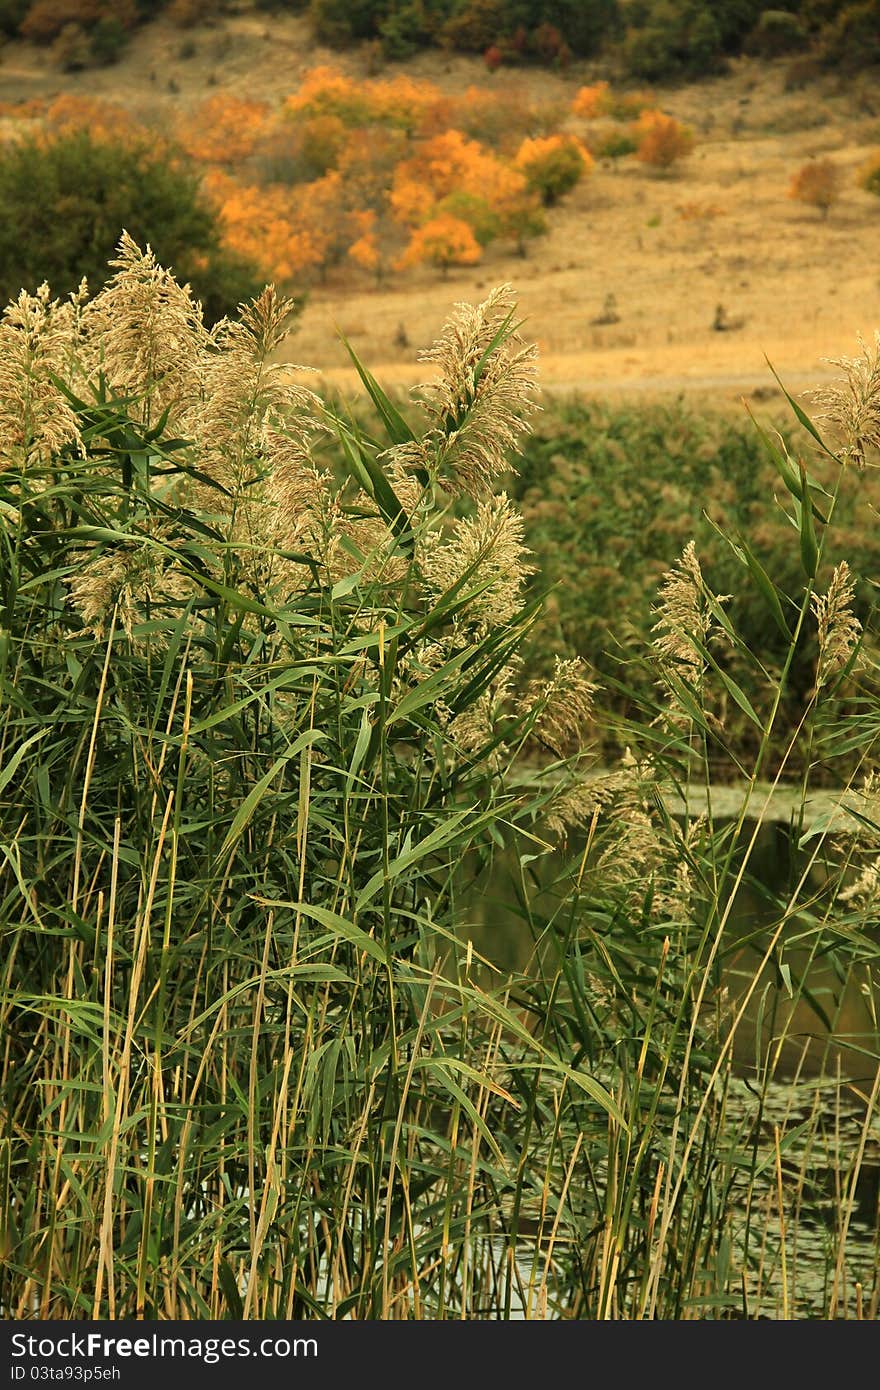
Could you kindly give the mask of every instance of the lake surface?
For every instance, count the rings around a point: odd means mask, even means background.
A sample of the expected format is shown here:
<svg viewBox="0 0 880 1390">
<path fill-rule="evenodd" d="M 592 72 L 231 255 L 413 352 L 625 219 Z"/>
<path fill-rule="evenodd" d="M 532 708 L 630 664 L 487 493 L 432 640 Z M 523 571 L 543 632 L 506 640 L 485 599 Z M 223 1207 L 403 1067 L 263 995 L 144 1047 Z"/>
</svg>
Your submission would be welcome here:
<svg viewBox="0 0 880 1390">
<path fill-rule="evenodd" d="M 832 1300 L 838 1317 L 855 1317 L 858 1302 L 864 1317 L 877 1318 L 880 1296 L 880 1129 L 874 1093 L 880 1035 L 859 976 L 845 977 L 819 954 L 809 965 L 810 997 L 791 997 L 780 974 L 767 966 L 735 1037 L 725 1119 L 732 1136 L 754 1135 L 758 1171 L 733 1207 L 731 1238 L 734 1249 L 748 1242 L 760 1253 L 750 1264 L 749 1317 L 821 1318 Z M 761 824 L 750 862 L 750 876 L 737 893 L 728 928 L 733 939 L 750 939 L 727 963 L 724 978 L 734 1004 L 748 991 L 779 912 L 778 903 L 807 869 L 802 899 L 821 901 L 824 873 L 819 865 L 807 868 L 812 842 L 799 849 L 798 839 L 811 825 L 844 828 L 857 799 L 823 792 L 808 802 L 806 824 L 793 830 L 791 821 L 801 803 L 798 788 L 756 788 L 749 809 L 760 813 Z M 527 970 L 534 943 L 515 907 L 513 854 L 499 853 L 490 873 L 483 874 L 466 900 L 462 929 L 479 952 L 502 969 Z M 807 964 L 807 952 L 796 945 L 803 924 L 796 917 L 784 928 L 785 959 L 794 983 Z M 713 822 L 736 818 L 744 802 L 741 788 L 723 788 L 713 795 Z M 553 852 L 530 864 L 548 890 L 562 867 L 562 857 Z M 786 1191 L 784 1219 L 779 1214 L 776 1134 L 782 1135 L 782 1168 Z M 518 1263 L 526 1271 L 528 1245 L 519 1249 Z M 828 1024 L 831 1020 L 842 1046 L 830 1043 Z M 688 807 L 692 815 L 703 809 L 695 798 Z M 522 1316 L 541 1315 L 525 1306 Z M 672 809 L 684 815 L 681 802 Z"/>
<path fill-rule="evenodd" d="M 741 998 L 749 988 L 778 915 L 778 898 L 796 884 L 807 867 L 813 844 L 798 849 L 797 837 L 820 825 L 830 834 L 858 824 L 851 813 L 860 806 L 857 795 L 822 790 L 807 800 L 802 828 L 791 828 L 802 799 L 799 787 L 763 784 L 754 787 L 748 810 L 762 821 L 749 862 L 749 874 L 737 893 L 728 928 L 730 937 L 752 936 L 752 942 L 727 968 L 725 980 L 734 998 Z M 788 1035 L 776 1064 L 779 1075 L 796 1068 L 813 1072 L 828 1064 L 828 1027 L 821 1014 L 834 1021 L 835 1032 L 861 1047 L 880 1052 L 880 1033 L 858 977 L 842 981 L 833 965 L 823 967 L 821 957 L 810 964 L 810 994 L 814 1004 L 803 998 L 791 1000 L 779 976 L 768 967 L 735 1039 L 734 1055 L 739 1067 L 747 1073 L 767 1046 L 773 1028 Z M 488 874 L 483 874 L 467 895 L 461 934 L 471 937 L 477 951 L 502 969 L 526 970 L 534 946 L 515 905 L 515 857 L 501 852 Z M 721 786 L 712 791 L 712 818 L 715 825 L 734 820 L 742 809 L 745 793 L 741 787 Z M 782 934 L 794 981 L 807 964 L 809 952 L 792 944 L 800 932 L 796 916 Z M 549 892 L 567 856 L 551 852 L 531 865 Z M 800 897 L 820 899 L 825 879 L 821 864 L 809 869 Z M 697 791 L 689 799 L 688 811 L 692 817 L 706 811 L 706 799 Z M 665 798 L 669 811 L 684 816 L 685 802 L 669 792 Z M 769 984 L 776 1011 L 769 1007 L 763 984 Z M 568 848 L 568 858 L 580 851 L 576 839 Z M 537 907 L 551 906 L 538 893 Z M 857 1072 L 865 1072 L 861 1061 L 854 1064 Z M 760 1015 L 762 1038 L 757 1039 Z M 843 1057 L 844 1072 L 851 1066 Z M 748 821 L 748 835 L 755 821 Z"/>
</svg>

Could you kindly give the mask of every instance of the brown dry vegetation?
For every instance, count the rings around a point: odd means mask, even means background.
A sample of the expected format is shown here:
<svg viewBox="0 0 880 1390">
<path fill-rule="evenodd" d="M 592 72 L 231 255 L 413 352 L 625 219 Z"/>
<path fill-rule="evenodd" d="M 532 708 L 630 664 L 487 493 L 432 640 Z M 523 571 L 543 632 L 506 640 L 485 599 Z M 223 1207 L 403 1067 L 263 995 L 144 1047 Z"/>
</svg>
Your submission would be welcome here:
<svg viewBox="0 0 880 1390">
<path fill-rule="evenodd" d="M 786 90 L 786 64 L 738 60 L 729 75 L 700 84 L 656 92 L 658 105 L 694 128 L 695 151 L 671 174 L 659 174 L 630 159 L 598 169 L 550 218 L 550 231 L 524 259 L 492 246 L 478 266 L 455 269 L 446 280 L 426 266 L 379 288 L 339 271 L 311 293 L 294 346 L 296 359 L 316 364 L 335 385 L 350 380 L 336 330 L 341 329 L 386 384 L 418 380 L 412 349 L 398 342 L 398 326 L 405 321 L 411 346 L 433 339 L 453 299 L 478 300 L 494 283 L 513 282 L 541 351 L 543 383 L 562 390 L 711 392 L 734 400 L 742 391 L 767 388 L 766 355 L 792 388 L 813 383 L 822 373 L 821 358 L 851 351 L 856 333 L 871 333 L 880 321 L 880 204 L 856 184 L 856 173 L 880 143 L 880 103 L 865 80 L 844 87 L 830 78 L 801 89 Z M 0 53 L 0 100 L 15 102 L 73 91 L 123 102 L 139 120 L 164 125 L 215 92 L 278 101 L 293 90 L 308 69 L 326 61 L 359 78 L 372 72 L 368 50 L 335 53 L 313 44 L 301 19 L 263 14 L 243 11 L 185 33 L 162 20 L 142 30 L 116 67 L 61 75 L 42 49 L 11 42 Z M 596 74 L 580 65 L 563 74 L 529 69 L 488 74 L 482 61 L 430 52 L 411 60 L 405 71 L 454 92 L 474 83 L 521 90 L 532 98 L 568 105 L 578 88 Z M 841 171 L 841 196 L 827 218 L 786 197 L 792 176 L 810 158 L 830 158 Z M 614 294 L 619 322 L 597 325 L 607 295 Z M 712 328 L 720 305 L 727 332 Z"/>
</svg>

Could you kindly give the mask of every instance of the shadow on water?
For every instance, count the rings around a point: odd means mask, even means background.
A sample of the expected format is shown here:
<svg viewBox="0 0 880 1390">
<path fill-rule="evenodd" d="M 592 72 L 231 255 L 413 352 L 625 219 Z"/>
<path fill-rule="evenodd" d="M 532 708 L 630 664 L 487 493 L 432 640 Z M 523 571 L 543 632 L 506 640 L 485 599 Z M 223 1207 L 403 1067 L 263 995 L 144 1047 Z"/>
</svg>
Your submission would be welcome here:
<svg viewBox="0 0 880 1390">
<path fill-rule="evenodd" d="M 842 969 L 838 955 L 804 943 L 820 911 L 827 877 L 819 861 L 811 863 L 809 846 L 798 848 L 796 833 L 785 820 L 767 818 L 762 823 L 749 858 L 749 870 L 738 887 L 725 929 L 725 938 L 731 944 L 722 978 L 735 1005 L 752 992 L 732 1047 L 735 1071 L 744 1076 L 761 1075 L 768 1063 L 776 1079 L 839 1071 L 854 1080 L 873 1077 L 880 1039 L 863 978 L 855 971 Z M 464 890 L 460 934 L 472 940 L 475 950 L 501 971 L 529 971 L 534 965 L 535 941 L 517 899 L 518 861 L 513 849 L 497 852 L 490 869 L 475 875 L 463 867 Z M 531 900 L 536 920 L 553 914 L 556 889 L 567 861 L 579 857 L 585 846 L 573 839 L 565 856 L 555 850 L 533 860 L 528 867 L 534 886 Z M 797 890 L 797 902 L 809 904 L 812 922 L 802 913 L 791 914 L 769 959 L 761 965 L 783 908 Z M 758 985 L 751 988 L 760 969 Z"/>
<path fill-rule="evenodd" d="M 812 841 L 802 842 L 786 808 L 778 816 L 762 818 L 743 879 L 729 908 L 721 983 L 728 991 L 732 1015 L 752 990 L 735 1037 L 725 1109 L 732 1147 L 745 1135 L 763 1157 L 751 1185 L 735 1200 L 734 1229 L 757 1220 L 763 1232 L 784 1230 L 781 1236 L 761 1236 L 777 1247 L 757 1296 L 758 1316 L 827 1316 L 848 1317 L 846 1298 L 864 1289 L 869 1318 L 878 1316 L 878 1205 L 880 1201 L 880 1141 L 875 1090 L 880 1042 L 868 987 L 870 964 L 851 965 L 844 932 L 820 929 L 830 897 L 829 880 Z M 490 866 L 475 874 L 472 865 L 462 865 L 461 935 L 472 940 L 475 950 L 500 971 L 532 973 L 539 950 L 545 966 L 553 966 L 551 935 L 539 931 L 558 906 L 559 895 L 585 848 L 571 842 L 565 855 L 552 851 L 528 861 L 530 912 L 525 909 L 519 890 L 520 862 L 514 850 L 499 850 Z M 777 1190 L 780 1133 L 783 1137 L 785 1181 L 796 1207 L 785 1212 L 792 1229 L 779 1222 Z M 784 919 L 775 950 L 766 958 L 769 943 Z M 792 1296 L 783 1293 L 787 1268 Z M 786 911 L 792 901 L 800 911 Z"/>
</svg>

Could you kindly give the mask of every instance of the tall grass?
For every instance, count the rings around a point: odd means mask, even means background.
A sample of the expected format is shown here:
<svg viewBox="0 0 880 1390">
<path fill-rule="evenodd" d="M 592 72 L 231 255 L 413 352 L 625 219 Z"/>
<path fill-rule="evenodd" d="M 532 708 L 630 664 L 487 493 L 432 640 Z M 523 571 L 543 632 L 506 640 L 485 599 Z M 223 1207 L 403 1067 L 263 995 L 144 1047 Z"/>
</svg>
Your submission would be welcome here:
<svg viewBox="0 0 880 1390">
<path fill-rule="evenodd" d="M 800 559 L 785 512 L 772 499 L 782 486 L 759 431 L 740 406 L 698 409 L 681 399 L 636 407 L 587 399 L 552 397 L 523 444 L 509 488 L 524 516 L 527 543 L 536 555 L 535 589 L 550 590 L 545 618 L 535 636 L 533 659 L 552 666 L 554 650 L 585 656 L 605 683 L 603 710 L 628 717 L 652 689 L 655 677 L 651 661 L 641 658 L 650 634 L 654 596 L 664 576 L 690 539 L 695 540 L 703 572 L 714 591 L 731 595 L 728 611 L 743 644 L 726 654 L 730 669 L 755 703 L 772 691 L 786 658 L 788 637 L 741 582 L 742 566 L 728 540 L 744 533 L 783 592 L 795 594 L 801 579 Z M 872 578 L 880 565 L 876 532 L 864 520 L 880 503 L 876 469 L 853 473 L 839 498 L 823 556 L 829 568 L 846 559 L 856 579 L 855 612 L 864 623 L 874 604 Z M 781 718 L 788 736 L 794 730 L 812 686 L 816 660 L 815 633 L 810 628 L 796 653 L 782 696 Z M 793 457 L 813 443 L 780 394 L 762 409 L 761 429 L 781 438 Z M 735 703 L 726 710 L 727 737 L 746 758 L 753 758 L 759 741 L 754 727 Z M 811 465 L 816 480 L 833 489 L 839 464 L 816 450 Z M 602 730 L 607 757 L 620 756 L 627 737 L 612 727 Z M 736 766 L 715 749 L 717 777 L 737 777 Z M 760 659 L 763 670 L 739 654 L 743 648 Z"/>
<path fill-rule="evenodd" d="M 717 683 L 759 727 L 750 788 L 764 775 L 787 671 L 818 605 L 813 598 L 833 505 L 781 454 L 804 572 L 801 594 L 783 595 L 740 539 L 741 577 L 790 635 L 776 699 L 755 711 L 715 653 L 739 639 L 688 550 L 658 597 L 653 660 L 661 690 L 617 768 L 594 764 L 597 690 L 576 659 L 531 680 L 522 664 L 541 606 L 529 600 L 521 518 L 496 487 L 530 415 L 535 369 L 506 290 L 456 312 L 432 353 L 440 373 L 419 432 L 358 363 L 377 424 L 366 431 L 272 364 L 290 312 L 270 291 L 208 335 L 187 293 L 128 241 L 107 287 L 92 303 L 23 296 L 3 318 L 0 505 L 2 556 L 2 1139 L 4 1316 L 19 1318 L 398 1318 L 874 1316 L 879 1292 L 857 1265 L 869 1242 L 861 1202 L 877 1127 L 876 1019 L 848 1038 L 812 985 L 820 963 L 875 997 L 872 784 L 845 826 L 801 820 L 791 828 L 809 859 L 759 931 L 739 925 L 733 908 L 749 874 L 762 808 L 747 804 L 734 824 L 713 816 L 710 743 L 724 734 L 713 712 Z M 824 664 L 798 738 L 871 766 L 876 712 L 840 726 L 837 697 L 865 654 L 842 575 L 825 608 Z M 513 858 L 516 907 L 533 948 L 524 967 L 505 971 L 475 949 L 471 924 L 497 865 Z M 773 1085 L 797 1001 L 821 1018 L 828 1059 L 781 1094 Z M 732 1073 L 733 1045 L 754 1000 L 762 1006 L 748 1091 Z M 801 1275 L 807 1234 L 822 1230 L 820 1288 Z M 344 455 L 346 480 L 324 467 L 325 449 Z M 833 1183 L 829 1225 L 819 1177 Z"/>
</svg>

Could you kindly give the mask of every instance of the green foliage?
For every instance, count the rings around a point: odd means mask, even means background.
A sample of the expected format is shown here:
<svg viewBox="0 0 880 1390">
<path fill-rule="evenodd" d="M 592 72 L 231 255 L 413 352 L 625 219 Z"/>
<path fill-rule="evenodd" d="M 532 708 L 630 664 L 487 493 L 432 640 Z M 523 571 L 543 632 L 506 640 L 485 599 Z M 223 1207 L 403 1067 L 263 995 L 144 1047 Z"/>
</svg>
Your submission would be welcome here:
<svg viewBox="0 0 880 1390">
<path fill-rule="evenodd" d="M 597 52 L 601 45 L 618 31 L 621 20 L 621 8 L 616 0 L 514 0 L 505 7 L 507 25 L 511 33 L 521 26 L 531 35 L 544 26 L 551 26 L 557 30 L 573 53 L 579 56 L 589 56 Z"/>
<path fill-rule="evenodd" d="M 379 3 L 375 0 L 311 0 L 308 11 L 316 38 L 323 42 L 336 46 L 344 46 L 352 41 L 376 37 L 379 25 L 389 9 L 389 3 Z"/>
<path fill-rule="evenodd" d="M 762 0 L 612 0 L 257 0 L 258 8 L 273 13 L 308 13 L 317 40 L 338 47 L 365 40 L 372 41 L 388 59 L 404 59 L 428 45 L 490 55 L 491 68 L 505 62 L 567 63 L 571 57 L 610 57 L 636 80 L 669 80 L 698 77 L 722 69 L 727 57 L 747 50 L 769 58 L 806 47 L 827 65 L 849 70 L 880 63 L 880 11 L 876 0 L 794 0 L 766 10 Z M 89 32 L 101 29 L 88 53 L 90 63 L 114 62 L 133 23 L 150 20 L 168 7 L 167 0 L 124 0 L 112 6 L 105 0 L 0 0 L 0 34 L 21 32 L 39 42 L 55 42 L 72 23 Z M 79 66 L 84 51 L 69 33 L 59 60 L 62 66 Z M 176 14 L 198 17 L 199 6 L 178 0 Z"/>
<path fill-rule="evenodd" d="M 822 31 L 820 37 L 820 50 L 823 61 L 829 66 L 841 68 L 846 71 L 868 66 L 880 64 L 880 0 L 864 0 L 860 3 L 846 5 Z"/>
<path fill-rule="evenodd" d="M 580 182 L 586 170 L 586 162 L 578 145 L 572 141 L 560 141 L 522 165 L 529 187 L 538 195 L 545 207 L 553 206 Z"/>
<path fill-rule="evenodd" d="M 441 32 L 441 38 L 453 48 L 466 52 L 484 52 L 497 44 L 499 39 L 504 37 L 507 31 L 506 5 L 503 0 L 470 0 L 470 3 L 454 7 Z"/>
<path fill-rule="evenodd" d="M 0 0 L 0 33 L 11 37 L 16 35 L 23 20 L 27 13 L 31 0 Z"/>
<path fill-rule="evenodd" d="M 199 194 L 198 177 L 154 147 L 94 142 L 84 132 L 43 144 L 25 142 L 8 146 L 0 153 L 0 200 L 7 214 L 0 223 L 0 295 L 11 299 L 22 285 L 32 290 L 44 279 L 49 281 L 54 292 L 63 295 L 75 289 L 84 274 L 95 290 L 105 281 L 109 261 L 123 228 L 142 243 L 149 243 L 201 296 L 207 317 L 213 322 L 253 293 L 258 279 L 250 268 L 221 251 L 215 216 Z"/>
<path fill-rule="evenodd" d="M 503 43 L 508 53 L 516 52 L 523 56 L 555 60 L 564 47 L 581 57 L 594 54 L 619 24 L 618 0 L 352 0 L 311 0 L 309 11 L 318 39 L 338 46 L 360 39 L 380 37 L 386 56 L 396 58 L 406 57 L 419 47 L 434 44 L 446 45 L 480 53 L 494 44 Z"/>
<path fill-rule="evenodd" d="M 537 198 L 525 198 L 506 208 L 501 218 L 500 235 L 513 241 L 518 254 L 524 257 L 527 253 L 527 243 L 546 234 L 548 230 L 547 218 Z"/>
<path fill-rule="evenodd" d="M 38 43 L 51 43 L 70 25 L 76 25 L 89 32 L 102 21 L 112 21 L 120 30 L 128 32 L 138 21 L 138 12 L 133 0 L 118 0 L 118 4 L 107 0 L 34 0 L 21 23 L 20 32 L 26 38 Z"/>
<path fill-rule="evenodd" d="M 749 52 L 758 56 L 773 58 L 803 49 L 808 41 L 806 30 L 798 16 L 788 11 L 772 9 L 762 12 L 754 29 L 749 36 L 746 45 Z"/>
<path fill-rule="evenodd" d="M 450 194 L 437 204 L 437 211 L 442 214 L 447 214 L 465 222 L 471 227 L 479 244 L 484 247 L 490 244 L 499 234 L 501 227 L 501 217 L 482 197 L 462 191 L 458 191 Z"/>
<path fill-rule="evenodd" d="M 651 81 L 696 78 L 720 70 L 728 57 L 746 50 L 768 58 L 808 47 L 824 64 L 850 70 L 880 62 L 880 24 L 877 0 L 794 0 L 767 10 L 761 0 L 627 0 L 469 0 L 258 0 L 258 8 L 273 13 L 308 13 L 316 40 L 338 47 L 369 39 L 390 60 L 404 59 L 429 45 L 487 54 L 492 68 L 506 62 L 534 61 L 558 65 L 577 57 L 610 57 L 634 79 Z M 105 0 L 0 0 L 0 33 L 21 32 L 39 42 L 55 42 L 72 23 L 90 34 L 100 29 L 88 54 L 90 63 L 114 62 L 133 23 L 151 19 L 168 7 L 167 0 L 124 0 L 112 6 Z M 57 61 L 63 66 L 80 66 L 85 49 L 75 46 L 70 32 Z M 199 6 L 179 0 L 174 14 L 198 18 Z"/>
<path fill-rule="evenodd" d="M 638 143 L 632 132 L 617 129 L 606 133 L 598 138 L 590 151 L 599 159 L 610 159 L 616 164 L 618 160 L 635 153 L 638 147 Z"/>
<path fill-rule="evenodd" d="M 571 402 L 543 422 L 516 484 L 531 512 L 531 537 L 564 547 L 603 616 L 634 597 L 614 581 L 644 579 L 642 634 L 623 630 L 627 668 L 650 632 L 650 668 L 621 760 L 603 768 L 582 744 L 579 722 L 599 720 L 591 688 L 565 663 L 543 683 L 526 658 L 544 619 L 522 591 L 518 515 L 492 488 L 530 390 L 508 300 L 462 311 L 441 345 L 444 373 L 429 435 L 353 357 L 370 409 L 335 408 L 303 393 L 272 367 L 289 312 L 270 290 L 218 334 L 205 335 L 188 296 L 126 242 L 120 272 L 91 310 L 21 299 L 0 322 L 0 1024 L 0 1137 L 4 1190 L 0 1311 L 28 1319 L 839 1319 L 878 1305 L 877 1204 L 857 1208 L 877 1114 L 877 791 L 846 785 L 847 800 L 816 813 L 814 769 L 876 762 L 880 698 L 861 674 L 846 571 L 827 584 L 832 548 L 861 540 L 877 573 L 858 470 L 842 468 L 801 409 L 798 466 L 779 449 L 769 476 L 739 430 L 674 409 L 629 416 Z M 713 751 L 729 738 L 725 700 L 755 731 L 732 810 L 720 810 Z M 768 825 L 764 773 L 805 769 L 785 819 Z M 700 530 L 707 566 L 686 546 L 702 504 L 726 511 L 732 535 Z M 741 681 L 764 668 L 772 629 L 778 661 L 760 704 Z M 518 926 L 517 961 L 502 967 L 498 930 L 504 915 Z M 775 544 L 776 511 L 768 475 L 787 500 L 786 543 Z M 795 672 L 801 693 L 794 723 L 780 723 Z M 339 476 L 323 469 L 333 439 Z"/>
<path fill-rule="evenodd" d="M 700 76 L 719 70 L 724 60 L 723 33 L 713 10 L 705 7 L 701 0 L 658 0 L 651 6 L 648 21 L 644 26 L 630 29 L 624 45 L 624 58 L 629 71 L 638 79 L 653 81 L 675 77 Z"/>
<path fill-rule="evenodd" d="M 0 1078 L 3 1115 L 16 1114 L 5 1208 L 15 1210 L 5 1252 L 0 1308 L 18 1304 L 35 1240 L 54 1252 L 117 1250 L 113 1280 L 101 1255 L 75 1278 L 47 1276 L 51 1310 L 76 1316 L 80 1298 L 109 1315 L 218 1312 L 392 1317 L 411 1277 L 390 1251 L 409 1229 L 420 1274 L 417 1313 L 464 1317 L 490 1288 L 450 1281 L 436 1238 L 492 1250 L 505 1202 L 537 1210 L 542 1190 L 563 1191 L 565 1165 L 528 1173 L 517 1153 L 534 1123 L 562 1109 L 600 1141 L 616 1105 L 602 1084 L 527 1029 L 501 990 L 477 988 L 477 965 L 456 939 L 462 879 L 488 864 L 500 839 L 527 834 L 566 768 L 555 756 L 550 783 L 516 768 L 517 749 L 544 706 L 495 714 L 494 680 L 518 652 L 534 615 L 521 596 L 499 616 L 486 588 L 514 594 L 517 578 L 452 545 L 453 575 L 427 568 L 450 537 L 446 495 L 433 479 L 409 481 L 404 509 L 381 465 L 385 449 L 416 437 L 359 363 L 378 418 L 369 437 L 309 397 L 282 386 L 266 360 L 282 339 L 287 309 L 267 290 L 232 333 L 208 340 L 192 322 L 188 305 L 129 244 L 126 264 L 83 329 L 98 335 L 62 364 L 55 353 L 65 310 L 31 302 L 32 352 L 23 375 L 9 376 L 20 338 L 0 333 L 3 380 L 11 393 L 35 390 L 65 419 L 72 446 L 45 443 L 37 414 L 0 447 L 0 599 L 3 603 L 0 738 L 17 751 L 0 772 L 0 823 L 18 818 L 18 869 L 0 861 L 4 961 L 0 1005 L 9 1038 Z M 57 1193 L 38 1178 L 56 1121 L 43 1081 L 62 1074 L 78 1150 L 88 1149 L 88 1177 L 56 1224 Z M 495 381 L 512 331 L 505 308 L 482 330 L 479 362 L 443 433 L 466 438 L 481 368 Z M 344 454 L 346 479 L 336 487 L 309 450 L 330 429 Z M 269 498 L 279 468 L 296 545 L 282 545 Z M 245 1254 L 254 1271 L 246 1289 L 215 1274 L 218 1261 L 237 1271 Z M 21 872 L 33 881 L 32 914 L 16 897 Z M 69 379 L 59 388 L 40 357 L 40 346 Z M 149 1096 L 161 1074 L 163 1095 L 149 1117 Z M 182 1272 L 164 1283 L 165 1256 Z M 325 1268 L 343 1259 L 342 1285 Z"/>
<path fill-rule="evenodd" d="M 108 66 L 118 61 L 121 54 L 129 40 L 129 33 L 116 16 L 111 14 L 100 18 L 90 32 L 90 49 L 93 60 L 98 66 Z"/>
<path fill-rule="evenodd" d="M 626 9 L 629 30 L 623 49 L 624 61 L 633 75 L 650 80 L 698 76 L 722 67 L 726 56 L 745 50 L 771 58 L 812 44 L 812 50 L 829 65 L 852 69 L 880 62 L 880 9 L 876 0 L 853 4 L 848 0 L 793 0 L 788 4 L 766 10 L 759 0 L 728 0 L 710 5 L 701 0 L 638 0 Z"/>
<path fill-rule="evenodd" d="M 654 675 L 634 659 L 649 641 L 654 596 L 662 576 L 693 536 L 713 590 L 733 594 L 729 613 L 746 647 L 763 665 L 769 677 L 738 671 L 756 703 L 766 698 L 787 647 L 779 631 L 743 585 L 741 564 L 717 527 L 732 537 L 746 532 L 785 594 L 798 592 L 800 567 L 797 539 L 782 508 L 772 504 L 775 474 L 761 439 L 750 422 L 713 414 L 701 416 L 684 405 L 616 410 L 576 400 L 546 408 L 534 433 L 525 442 L 519 475 L 510 484 L 525 516 L 527 541 L 537 556 L 540 587 L 550 586 L 549 622 L 537 633 L 535 659 L 543 669 L 551 663 L 550 645 L 584 657 L 602 676 L 627 688 L 616 700 L 621 716 L 633 713 L 632 695 L 648 700 Z M 834 540 L 826 559 L 830 566 L 845 558 L 858 574 L 880 572 L 880 541 L 859 519 L 880 501 L 880 484 L 867 472 L 839 500 Z M 812 654 L 806 647 L 797 656 L 784 706 L 789 727 L 795 727 L 813 679 Z M 742 755 L 755 733 L 733 708 L 730 712 L 729 736 Z M 871 605 L 870 587 L 862 584 L 858 591 L 857 616 L 866 621 Z M 834 471 L 819 464 L 819 476 L 829 483 Z"/>
<path fill-rule="evenodd" d="M 396 5 L 378 27 L 383 52 L 386 57 L 393 60 L 405 59 L 431 42 L 433 31 L 431 19 L 422 0 L 409 0 L 409 2 Z"/>
<path fill-rule="evenodd" d="M 93 55 L 88 35 L 81 25 L 72 23 L 66 25 L 52 44 L 52 56 L 54 64 L 63 72 L 71 72 L 80 71 L 92 65 Z"/>
</svg>

